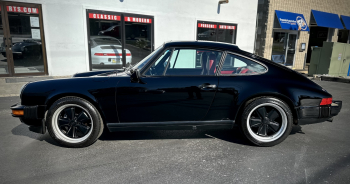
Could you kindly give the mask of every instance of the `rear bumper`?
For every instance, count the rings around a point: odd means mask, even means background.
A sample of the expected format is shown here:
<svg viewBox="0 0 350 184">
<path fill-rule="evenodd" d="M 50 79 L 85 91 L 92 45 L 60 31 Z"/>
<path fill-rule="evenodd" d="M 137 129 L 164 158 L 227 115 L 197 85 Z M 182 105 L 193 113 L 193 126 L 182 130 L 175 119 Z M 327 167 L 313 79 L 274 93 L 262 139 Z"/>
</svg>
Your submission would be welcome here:
<svg viewBox="0 0 350 184">
<path fill-rule="evenodd" d="M 18 117 L 22 123 L 23 123 L 29 126 L 29 130 L 38 133 L 42 133 L 43 135 L 46 131 L 44 117 L 45 119 L 45 116 L 46 106 L 42 105 L 30 106 L 25 106 L 18 103 L 11 106 L 11 110 L 23 110 L 23 115 L 16 115 L 12 114 L 13 117 Z"/>
<path fill-rule="evenodd" d="M 318 106 L 309 106 L 299 107 L 297 108 L 298 116 L 298 120 L 299 124 L 303 125 L 304 124 L 310 124 L 323 122 L 327 120 L 332 121 L 332 118 L 337 115 L 341 111 L 342 105 L 342 101 L 332 101 L 334 102 L 330 105 Z"/>
</svg>

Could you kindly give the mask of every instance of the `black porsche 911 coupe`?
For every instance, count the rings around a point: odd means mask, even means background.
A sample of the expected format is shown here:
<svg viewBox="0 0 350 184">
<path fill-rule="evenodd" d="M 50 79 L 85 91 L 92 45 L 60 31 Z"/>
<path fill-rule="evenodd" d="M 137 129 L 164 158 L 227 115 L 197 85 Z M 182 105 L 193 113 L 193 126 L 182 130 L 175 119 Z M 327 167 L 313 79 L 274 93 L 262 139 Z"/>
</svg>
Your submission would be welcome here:
<svg viewBox="0 0 350 184">
<path fill-rule="evenodd" d="M 24 123 L 28 125 L 31 131 L 44 134 L 47 129 L 51 137 L 63 145 L 69 147 L 84 147 L 93 144 L 106 128 L 111 132 L 118 131 L 125 131 L 171 129 L 219 129 L 232 128 L 234 124 L 238 125 L 248 140 L 259 146 L 273 146 L 283 141 L 290 134 L 293 124 L 315 123 L 330 120 L 340 112 L 342 105 L 342 101 L 333 101 L 331 95 L 321 87 L 297 72 L 265 59 L 241 50 L 236 45 L 213 42 L 190 41 L 186 42 L 171 42 L 165 43 L 133 67 L 121 70 L 97 71 L 75 74 L 72 78 L 41 81 L 29 83 L 23 86 L 20 96 L 21 102 L 11 107 L 13 116 L 18 117 Z"/>
</svg>

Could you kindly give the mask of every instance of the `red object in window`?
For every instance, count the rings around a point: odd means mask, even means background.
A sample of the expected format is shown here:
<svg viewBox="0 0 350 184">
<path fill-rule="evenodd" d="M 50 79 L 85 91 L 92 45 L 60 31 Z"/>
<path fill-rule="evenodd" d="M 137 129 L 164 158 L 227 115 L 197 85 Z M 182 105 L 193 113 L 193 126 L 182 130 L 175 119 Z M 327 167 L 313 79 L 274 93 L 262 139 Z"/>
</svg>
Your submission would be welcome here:
<svg viewBox="0 0 350 184">
<path fill-rule="evenodd" d="M 231 74 L 235 71 L 221 71 L 221 74 Z"/>
<path fill-rule="evenodd" d="M 328 105 L 332 104 L 332 98 L 323 98 L 320 104 L 321 105 Z"/>
<path fill-rule="evenodd" d="M 244 69 L 239 73 L 247 73 L 249 70 L 250 69 Z"/>
<path fill-rule="evenodd" d="M 110 53 L 96 53 L 93 55 L 100 56 L 122 56 L 121 52 L 120 54 Z M 131 56 L 131 53 L 126 53 L 126 56 Z"/>
</svg>

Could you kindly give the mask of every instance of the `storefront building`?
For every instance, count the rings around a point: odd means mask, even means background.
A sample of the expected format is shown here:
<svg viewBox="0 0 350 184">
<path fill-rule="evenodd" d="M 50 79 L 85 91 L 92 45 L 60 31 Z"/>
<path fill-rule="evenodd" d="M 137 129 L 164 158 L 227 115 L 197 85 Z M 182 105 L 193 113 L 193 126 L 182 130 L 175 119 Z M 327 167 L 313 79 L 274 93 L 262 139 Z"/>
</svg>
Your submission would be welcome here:
<svg viewBox="0 0 350 184">
<path fill-rule="evenodd" d="M 336 42 L 349 43 L 350 38 L 349 34 L 350 26 L 348 23 L 350 19 L 350 0 L 340 0 L 336 1 L 320 0 L 316 1 L 312 0 L 295 0 L 291 1 L 283 0 L 258 0 L 258 6 L 254 53 L 263 57 L 297 70 L 306 70 L 310 61 L 312 47 L 322 47 L 324 41 L 331 42 Z"/>
<path fill-rule="evenodd" d="M 65 76 L 80 72 L 103 69 L 113 69 L 135 64 L 145 57 L 164 42 L 172 40 L 202 40 L 215 41 L 236 44 L 243 50 L 254 52 L 255 26 L 258 0 L 232 1 L 222 4 L 215 0 L 188 1 L 184 0 L 172 1 L 150 0 L 107 0 L 103 1 L 91 0 L 80 1 L 62 0 L 23 0 L 19 1 L 0 1 L 0 77 L 5 77 L 37 75 Z"/>
</svg>

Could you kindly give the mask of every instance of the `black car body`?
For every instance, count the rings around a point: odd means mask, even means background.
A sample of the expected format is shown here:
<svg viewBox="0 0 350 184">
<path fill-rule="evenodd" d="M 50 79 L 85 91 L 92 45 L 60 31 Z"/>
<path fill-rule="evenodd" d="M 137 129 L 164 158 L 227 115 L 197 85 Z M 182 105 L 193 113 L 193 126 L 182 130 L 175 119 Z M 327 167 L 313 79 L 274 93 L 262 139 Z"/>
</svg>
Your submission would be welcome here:
<svg viewBox="0 0 350 184">
<path fill-rule="evenodd" d="M 42 51 L 42 49 L 41 40 L 29 39 L 25 40 L 21 41 L 23 42 L 14 42 L 11 48 L 13 55 L 16 58 L 26 58 L 37 57 L 41 57 Z M 1 53 L 5 58 L 6 56 L 6 51 L 4 45 L 4 43 L 2 43 L 1 48 Z"/>
<path fill-rule="evenodd" d="M 96 71 L 76 74 L 71 78 L 50 80 L 29 83 L 22 88 L 21 95 L 21 102 L 11 107 L 12 110 L 23 110 L 23 114 L 12 113 L 14 117 L 19 117 L 22 122 L 30 126 L 31 130 L 44 134 L 47 126 L 50 133 L 55 139 L 62 143 L 61 139 L 54 135 L 54 131 L 50 130 L 52 115 L 60 105 L 60 100 L 69 97 L 83 100 L 95 108 L 101 119 L 101 124 L 110 131 L 170 129 L 207 129 L 230 128 L 236 123 L 243 126 L 242 130 L 248 132 L 245 127 L 250 127 L 255 120 L 259 123 L 257 133 L 262 139 L 247 136 L 253 143 L 263 146 L 271 146 L 279 143 L 286 138 L 280 135 L 282 140 L 274 140 L 264 144 L 266 137 L 271 136 L 267 132 L 278 132 L 283 128 L 287 130 L 294 124 L 300 124 L 322 122 L 331 118 L 339 113 L 341 108 L 341 101 L 332 101 L 332 96 L 321 87 L 297 72 L 265 59 L 241 50 L 236 45 L 212 42 L 190 41 L 192 42 L 167 42 L 135 66 L 125 70 Z M 181 67 L 175 68 L 179 55 L 188 51 L 187 58 L 194 57 L 195 66 L 191 69 Z M 62 142 L 67 146 L 80 147 L 92 144 L 96 139 L 83 145 L 73 144 Z M 233 61 L 242 64 L 241 60 L 250 63 L 242 67 L 234 67 Z M 60 119 L 70 116 L 70 112 L 65 113 L 64 112 L 56 116 Z M 276 116 L 283 123 L 279 125 L 269 116 Z M 74 115 L 79 113 L 73 113 L 73 118 L 68 118 L 69 126 L 73 123 Z M 270 126 L 280 127 L 272 130 L 267 122 L 276 123 Z M 266 104 L 253 111 L 249 111 L 260 104 Z M 228 57 L 238 57 L 233 59 L 230 64 Z M 197 52 L 188 52 L 192 48 Z M 199 67 L 198 60 L 202 60 Z M 265 113 L 266 117 L 259 116 Z M 86 127 L 92 128 L 92 124 Z M 72 100 L 71 104 L 76 104 Z M 245 122 L 250 125 L 245 126 Z M 69 134 L 69 130 L 64 131 Z M 90 110 L 86 108 L 86 112 Z"/>
</svg>

